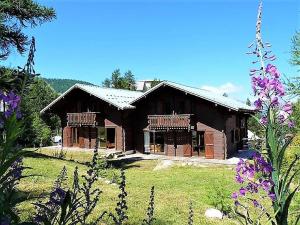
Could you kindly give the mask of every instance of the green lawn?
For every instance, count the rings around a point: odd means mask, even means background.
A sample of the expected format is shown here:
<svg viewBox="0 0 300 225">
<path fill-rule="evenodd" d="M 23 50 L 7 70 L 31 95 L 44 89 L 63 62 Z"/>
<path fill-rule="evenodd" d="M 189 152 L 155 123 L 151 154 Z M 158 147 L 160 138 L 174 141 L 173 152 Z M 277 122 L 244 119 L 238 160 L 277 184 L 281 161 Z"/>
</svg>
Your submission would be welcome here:
<svg viewBox="0 0 300 225">
<path fill-rule="evenodd" d="M 212 207 L 212 202 L 209 196 L 215 195 L 214 190 L 221 188 L 224 192 L 229 194 L 237 188 L 234 182 L 234 169 L 231 167 L 220 166 L 204 167 L 181 167 L 177 166 L 167 169 L 159 171 L 152 171 L 159 161 L 153 160 L 151 161 L 137 161 L 133 163 L 122 165 L 125 167 L 127 181 L 128 203 L 129 208 L 128 212 L 129 220 L 127 224 L 135 225 L 140 224 L 145 215 L 148 204 L 149 194 L 151 186 L 155 185 L 155 210 L 156 224 L 173 225 L 180 225 L 187 224 L 188 210 L 189 201 L 193 201 L 195 216 L 195 224 L 214 224 L 223 225 L 236 224 L 234 220 L 226 219 L 220 221 L 208 220 L 204 217 L 204 213 L 207 208 Z M 26 173 L 36 174 L 40 176 L 24 178 L 18 187 L 23 191 L 30 194 L 31 198 L 50 191 L 56 177 L 65 164 L 70 178 L 74 170 L 75 166 L 78 166 L 81 173 L 84 173 L 86 167 L 83 163 L 91 159 L 91 154 L 78 152 L 68 153 L 65 160 L 61 160 L 51 157 L 51 151 L 44 150 L 38 157 L 29 157 L 24 160 L 25 165 L 33 168 Z M 103 192 L 100 202 L 96 209 L 96 214 L 100 214 L 103 210 L 113 210 L 117 201 L 117 196 L 119 191 L 117 186 L 109 185 L 99 181 L 98 186 Z M 31 216 L 34 209 L 32 205 L 32 200 L 28 200 L 19 206 L 22 211 L 22 219 L 27 219 Z M 71 161 L 78 158 L 78 162 Z M 73 181 L 69 178 L 70 185 Z"/>
</svg>

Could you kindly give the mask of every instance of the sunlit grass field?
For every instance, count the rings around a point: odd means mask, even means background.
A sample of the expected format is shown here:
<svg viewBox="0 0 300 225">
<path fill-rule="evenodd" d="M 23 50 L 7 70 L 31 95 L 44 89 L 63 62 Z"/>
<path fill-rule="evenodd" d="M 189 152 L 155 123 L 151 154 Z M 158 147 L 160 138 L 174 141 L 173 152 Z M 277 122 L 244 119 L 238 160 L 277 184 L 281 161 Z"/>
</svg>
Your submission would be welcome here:
<svg viewBox="0 0 300 225">
<path fill-rule="evenodd" d="M 234 183 L 234 168 L 226 166 L 193 167 L 189 166 L 175 166 L 167 169 L 156 171 L 152 171 L 159 161 L 156 160 L 145 160 L 121 164 L 126 173 L 128 198 L 127 196 L 129 221 L 126 223 L 131 225 L 140 224 L 145 217 L 151 186 L 155 186 L 155 224 L 166 225 L 180 225 L 187 224 L 189 203 L 191 200 L 194 207 L 194 224 L 207 224 L 211 225 L 215 224 L 222 225 L 237 224 L 237 222 L 231 219 L 215 220 L 206 219 L 204 215 L 206 209 L 213 207 L 213 201 L 211 196 L 216 196 L 215 192 L 218 188 L 228 195 L 239 187 Z M 33 215 L 34 209 L 32 203 L 37 201 L 36 197 L 49 192 L 56 178 L 63 166 L 66 166 L 69 175 L 68 180 L 70 186 L 72 183 L 72 174 L 77 165 L 81 176 L 87 169 L 85 163 L 92 159 L 92 152 L 68 152 L 65 159 L 58 159 L 53 157 L 53 150 L 43 150 L 34 155 L 24 159 L 25 166 L 33 167 L 25 173 L 32 174 L 38 175 L 23 179 L 19 185 L 19 189 L 24 192 L 32 199 L 28 200 L 20 205 L 22 220 L 29 219 Z M 98 181 L 97 185 L 103 192 L 99 203 L 93 216 L 95 218 L 105 210 L 113 211 L 117 202 L 117 198 L 119 191 L 118 187 Z M 104 221 L 104 224 L 110 224 L 110 221 Z"/>
</svg>

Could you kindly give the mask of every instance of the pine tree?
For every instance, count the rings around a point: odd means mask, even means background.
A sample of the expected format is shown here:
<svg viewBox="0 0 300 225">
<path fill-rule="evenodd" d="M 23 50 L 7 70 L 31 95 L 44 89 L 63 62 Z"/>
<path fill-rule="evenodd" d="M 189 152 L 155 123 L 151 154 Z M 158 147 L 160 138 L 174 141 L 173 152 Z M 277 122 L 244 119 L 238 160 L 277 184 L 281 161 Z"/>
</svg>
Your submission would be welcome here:
<svg viewBox="0 0 300 225">
<path fill-rule="evenodd" d="M 136 90 L 136 89 L 135 82 L 136 84 L 135 78 L 133 73 L 129 70 L 127 72 L 126 71 L 122 77 L 122 75 L 120 71 L 120 69 L 117 69 L 113 71 L 110 79 L 108 78 L 107 78 L 102 82 L 102 86 L 104 87 L 121 89 L 132 90 Z"/>
<path fill-rule="evenodd" d="M 22 31 L 26 27 L 34 27 L 48 21 L 50 21 L 55 18 L 55 12 L 53 8 L 48 8 L 41 5 L 31 0 L 0 0 L 0 5 L 0 60 L 5 60 L 9 55 L 12 49 L 12 48 L 16 48 L 19 53 L 22 54 L 25 52 L 27 47 L 30 43 L 30 38 Z"/>
<path fill-rule="evenodd" d="M 296 66 L 300 66 L 300 31 L 297 31 L 295 35 L 293 36 L 292 41 L 291 58 L 291 64 Z"/>
</svg>

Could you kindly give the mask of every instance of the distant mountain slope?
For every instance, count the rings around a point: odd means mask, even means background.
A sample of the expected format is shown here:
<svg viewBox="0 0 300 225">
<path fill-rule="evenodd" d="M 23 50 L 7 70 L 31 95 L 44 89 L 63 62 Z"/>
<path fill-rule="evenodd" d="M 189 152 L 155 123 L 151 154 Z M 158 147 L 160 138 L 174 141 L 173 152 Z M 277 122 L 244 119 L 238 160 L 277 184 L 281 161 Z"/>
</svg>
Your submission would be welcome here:
<svg viewBox="0 0 300 225">
<path fill-rule="evenodd" d="M 84 84 L 92 85 L 94 84 L 84 81 L 77 80 L 71 79 L 67 79 L 49 78 L 41 78 L 44 79 L 56 92 L 61 93 L 62 93 L 69 89 L 72 86 L 77 83 Z"/>
</svg>

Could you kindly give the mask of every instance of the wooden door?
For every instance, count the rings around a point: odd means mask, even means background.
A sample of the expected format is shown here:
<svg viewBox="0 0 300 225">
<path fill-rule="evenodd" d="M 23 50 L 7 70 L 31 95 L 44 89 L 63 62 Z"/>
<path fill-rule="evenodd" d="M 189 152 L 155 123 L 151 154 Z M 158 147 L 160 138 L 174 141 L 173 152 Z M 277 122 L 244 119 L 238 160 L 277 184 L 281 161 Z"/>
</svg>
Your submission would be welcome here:
<svg viewBox="0 0 300 225">
<path fill-rule="evenodd" d="M 210 131 L 206 131 L 204 135 L 205 143 L 205 157 L 208 159 L 213 159 L 214 157 L 214 132 Z"/>
<path fill-rule="evenodd" d="M 182 143 L 183 145 L 183 155 L 186 157 L 191 157 L 192 155 L 192 147 L 191 132 L 184 132 L 185 138 L 184 142 Z"/>
<path fill-rule="evenodd" d="M 183 144 L 183 148 L 184 156 L 187 157 L 191 157 L 192 156 L 192 152 L 191 149 L 192 149 L 190 144 L 185 144 L 184 146 Z"/>
</svg>

